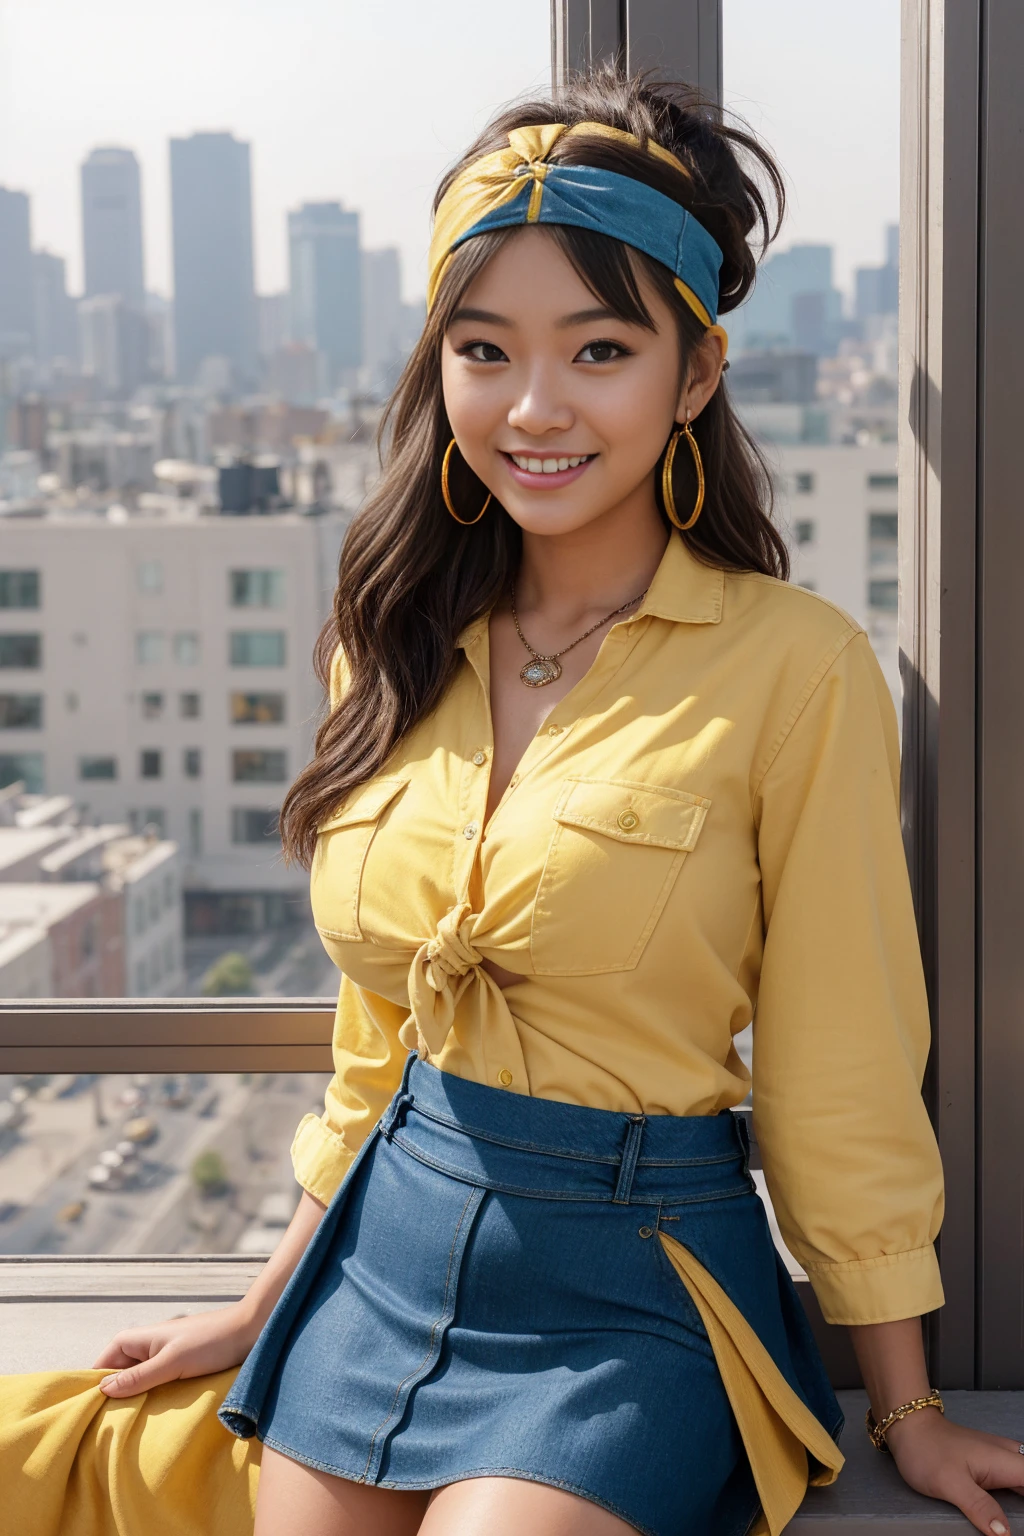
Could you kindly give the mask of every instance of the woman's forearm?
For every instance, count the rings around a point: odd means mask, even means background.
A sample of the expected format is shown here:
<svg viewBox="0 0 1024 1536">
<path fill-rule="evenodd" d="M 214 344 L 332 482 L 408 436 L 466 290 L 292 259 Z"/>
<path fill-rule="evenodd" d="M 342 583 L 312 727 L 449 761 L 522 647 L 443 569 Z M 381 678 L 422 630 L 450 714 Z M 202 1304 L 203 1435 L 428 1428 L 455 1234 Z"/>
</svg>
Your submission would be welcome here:
<svg viewBox="0 0 1024 1536">
<path fill-rule="evenodd" d="M 920 1318 L 915 1317 L 891 1322 L 850 1327 L 849 1332 L 875 1419 L 879 1421 L 894 1408 L 913 1399 L 928 1395 L 930 1388 L 924 1351 Z M 897 1434 L 900 1425 L 894 1425 L 890 1433 Z"/>
<path fill-rule="evenodd" d="M 304 1253 L 327 1207 L 304 1190 L 299 1204 L 281 1242 L 238 1306 L 240 1311 L 255 1330 L 259 1331 L 272 1311 Z"/>
</svg>

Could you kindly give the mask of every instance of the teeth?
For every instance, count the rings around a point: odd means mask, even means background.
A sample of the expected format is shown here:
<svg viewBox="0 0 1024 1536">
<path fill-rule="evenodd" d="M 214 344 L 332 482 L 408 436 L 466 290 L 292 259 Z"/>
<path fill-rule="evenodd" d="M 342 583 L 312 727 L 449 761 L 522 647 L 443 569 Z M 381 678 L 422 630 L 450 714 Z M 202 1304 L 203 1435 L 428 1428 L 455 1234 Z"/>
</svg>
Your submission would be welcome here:
<svg viewBox="0 0 1024 1536">
<path fill-rule="evenodd" d="M 563 471 L 573 467 L 577 467 L 588 460 L 590 456 L 586 455 L 541 459 L 524 455 L 510 454 L 517 467 L 531 473 L 543 473 L 548 474 Z"/>
</svg>

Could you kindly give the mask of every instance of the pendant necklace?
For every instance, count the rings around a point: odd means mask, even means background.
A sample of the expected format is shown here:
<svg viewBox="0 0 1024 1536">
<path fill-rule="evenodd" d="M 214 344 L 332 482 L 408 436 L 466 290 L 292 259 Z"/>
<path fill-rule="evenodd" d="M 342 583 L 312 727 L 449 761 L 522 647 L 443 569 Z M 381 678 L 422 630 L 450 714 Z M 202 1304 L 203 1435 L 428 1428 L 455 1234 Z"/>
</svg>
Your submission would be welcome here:
<svg viewBox="0 0 1024 1536">
<path fill-rule="evenodd" d="M 519 675 L 522 682 L 528 687 L 535 688 L 546 686 L 561 677 L 563 670 L 558 659 L 619 614 L 643 600 L 648 589 L 626 602 L 605 616 L 559 652 L 542 655 L 534 649 L 521 630 L 515 606 L 514 583 L 510 590 L 511 613 L 517 634 L 526 649 L 530 652 L 531 658 L 522 668 Z"/>
</svg>

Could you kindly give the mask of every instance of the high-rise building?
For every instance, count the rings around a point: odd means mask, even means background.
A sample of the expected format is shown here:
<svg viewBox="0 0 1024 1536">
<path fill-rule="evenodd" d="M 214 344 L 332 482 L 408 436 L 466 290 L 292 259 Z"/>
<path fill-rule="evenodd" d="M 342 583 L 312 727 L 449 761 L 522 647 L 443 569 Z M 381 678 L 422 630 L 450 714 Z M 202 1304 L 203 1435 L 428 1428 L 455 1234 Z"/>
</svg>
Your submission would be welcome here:
<svg viewBox="0 0 1024 1536">
<path fill-rule="evenodd" d="M 25 356 L 34 350 L 34 309 L 32 276 L 29 196 L 24 193 L 0 187 L 0 359 Z"/>
<path fill-rule="evenodd" d="M 46 367 L 61 359 L 71 365 L 77 360 L 79 351 L 78 331 L 75 301 L 67 294 L 65 264 L 64 259 L 45 251 L 35 251 L 31 257 L 34 299 L 36 354 L 38 361 Z"/>
<path fill-rule="evenodd" d="M 364 358 L 371 392 L 385 396 L 394 387 L 405 351 L 403 344 L 404 321 L 401 291 L 399 252 L 395 247 L 363 253 Z"/>
<path fill-rule="evenodd" d="M 289 329 L 289 295 L 285 292 L 257 296 L 258 332 L 258 349 L 262 358 L 270 357 L 287 344 L 290 338 Z"/>
<path fill-rule="evenodd" d="M 256 313 L 253 260 L 250 146 L 227 132 L 197 133 L 185 139 L 170 140 L 173 241 L 175 354 L 177 377 L 184 382 L 192 382 L 205 358 L 226 359 L 239 385 L 247 384 L 256 374 Z"/>
<path fill-rule="evenodd" d="M 821 356 L 834 350 L 842 330 L 842 298 L 833 281 L 833 248 L 827 245 L 801 244 L 767 258 L 760 270 L 752 296 L 739 308 L 723 318 L 736 349 L 760 349 L 774 347 L 795 347 Z"/>
<path fill-rule="evenodd" d="M 101 147 L 93 150 L 81 166 L 81 191 L 85 297 L 114 294 L 141 308 L 145 298 L 140 177 L 138 161 L 131 150 L 113 147 Z"/>
<path fill-rule="evenodd" d="M 863 322 L 877 316 L 896 315 L 898 308 L 899 273 L 899 225 L 888 225 L 885 231 L 885 262 L 880 267 L 866 267 L 857 269 L 855 273 L 855 313 L 858 320 Z"/>
<path fill-rule="evenodd" d="M 339 202 L 308 203 L 288 216 L 289 245 L 291 341 L 309 344 L 325 356 L 333 385 L 346 382 L 345 376 L 360 367 L 363 359 L 363 316 L 359 213 L 344 210 Z"/>
<path fill-rule="evenodd" d="M 149 375 L 150 332 L 145 314 L 116 294 L 100 294 L 82 300 L 78 307 L 82 363 L 86 371 L 95 376 L 107 395 L 128 398 Z"/>
</svg>

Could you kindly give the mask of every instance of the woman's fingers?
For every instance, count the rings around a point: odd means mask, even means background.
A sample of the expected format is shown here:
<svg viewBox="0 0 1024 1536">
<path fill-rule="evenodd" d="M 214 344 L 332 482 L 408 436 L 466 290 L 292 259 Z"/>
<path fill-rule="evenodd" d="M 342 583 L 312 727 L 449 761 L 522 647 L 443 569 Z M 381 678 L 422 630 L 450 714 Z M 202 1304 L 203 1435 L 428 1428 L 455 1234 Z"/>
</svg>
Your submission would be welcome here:
<svg viewBox="0 0 1024 1536">
<path fill-rule="evenodd" d="M 131 1329 L 117 1334 L 94 1363 L 94 1369 L 114 1368 L 119 1369 L 132 1365 L 153 1355 L 166 1341 L 166 1334 L 162 1331 L 158 1333 L 151 1329 Z"/>
<path fill-rule="evenodd" d="M 957 1506 L 978 1531 L 983 1532 L 988 1536 L 1009 1536 L 1009 1523 L 1003 1511 L 995 1499 L 975 1482 L 965 1481 L 962 1487 L 943 1495 Z"/>
<path fill-rule="evenodd" d="M 103 1379 L 99 1384 L 101 1390 L 108 1396 L 114 1398 L 130 1397 L 180 1377 L 181 1373 L 176 1352 L 171 1345 L 165 1345 L 150 1358 L 139 1361 Z"/>
</svg>

